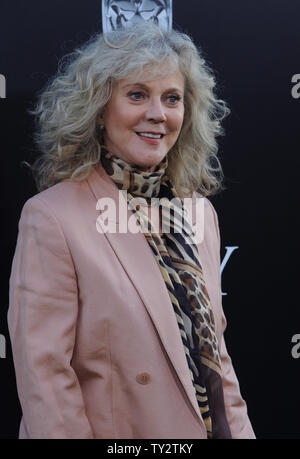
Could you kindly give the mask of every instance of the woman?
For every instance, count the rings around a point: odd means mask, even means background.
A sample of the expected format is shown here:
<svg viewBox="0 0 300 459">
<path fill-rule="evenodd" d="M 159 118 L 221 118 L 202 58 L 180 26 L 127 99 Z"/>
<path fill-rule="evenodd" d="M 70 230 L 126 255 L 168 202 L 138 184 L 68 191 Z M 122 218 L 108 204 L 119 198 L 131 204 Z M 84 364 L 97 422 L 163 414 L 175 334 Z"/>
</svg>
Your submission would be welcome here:
<svg viewBox="0 0 300 459">
<path fill-rule="evenodd" d="M 226 105 L 215 97 L 213 76 L 190 38 L 176 31 L 165 33 L 153 24 L 143 23 L 132 28 L 97 36 L 69 57 L 65 66 L 41 94 L 35 111 L 38 121 L 37 142 L 43 154 L 33 166 L 39 193 L 24 204 L 20 220 L 18 239 L 11 274 L 8 320 L 14 358 L 18 391 L 23 413 L 20 429 L 21 438 L 255 438 L 223 338 L 226 323 L 221 304 L 220 274 L 220 241 L 217 215 L 207 196 L 221 188 L 222 171 L 216 155 L 217 149 L 216 136 L 221 133 L 220 121 L 228 112 Z M 184 207 L 185 201 L 193 205 Z"/>
</svg>

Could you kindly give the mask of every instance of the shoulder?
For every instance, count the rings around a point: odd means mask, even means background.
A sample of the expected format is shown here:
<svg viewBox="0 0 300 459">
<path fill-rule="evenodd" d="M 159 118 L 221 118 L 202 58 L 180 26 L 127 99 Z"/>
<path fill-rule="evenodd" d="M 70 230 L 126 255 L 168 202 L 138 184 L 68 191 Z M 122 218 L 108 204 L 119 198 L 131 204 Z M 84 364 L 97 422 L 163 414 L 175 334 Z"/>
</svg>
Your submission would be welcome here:
<svg viewBox="0 0 300 459">
<path fill-rule="evenodd" d="M 203 196 L 198 192 L 194 192 L 193 198 L 195 202 L 195 203 L 199 203 L 198 205 L 202 206 L 203 210 L 204 218 L 204 223 L 206 231 L 207 232 L 211 233 L 212 229 L 216 232 L 217 238 L 220 239 L 219 222 L 218 215 L 215 208 L 211 202 L 208 198 Z"/>
<path fill-rule="evenodd" d="M 42 214 L 56 216 L 59 220 L 63 219 L 76 211 L 79 207 L 88 197 L 89 191 L 87 181 L 85 180 L 74 182 L 76 181 L 66 181 L 60 182 L 34 195 L 25 202 L 23 206 L 21 216 L 25 213 L 30 211 L 32 212 L 37 211 Z"/>
<path fill-rule="evenodd" d="M 68 181 L 63 181 L 56 184 L 38 193 L 31 197 L 28 201 L 31 203 L 35 201 L 39 201 L 43 202 L 51 207 L 56 208 L 63 207 L 78 195 L 82 193 L 86 186 L 86 179 L 79 182 L 72 181 L 66 180 Z"/>
</svg>

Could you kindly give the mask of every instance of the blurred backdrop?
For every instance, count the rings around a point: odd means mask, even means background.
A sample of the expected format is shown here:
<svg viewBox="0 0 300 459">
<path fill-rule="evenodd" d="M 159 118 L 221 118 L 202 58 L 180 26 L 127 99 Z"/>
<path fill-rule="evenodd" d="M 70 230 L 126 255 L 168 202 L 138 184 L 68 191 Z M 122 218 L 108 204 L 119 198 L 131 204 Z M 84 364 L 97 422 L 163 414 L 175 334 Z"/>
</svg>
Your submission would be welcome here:
<svg viewBox="0 0 300 459">
<path fill-rule="evenodd" d="M 215 73 L 219 97 L 227 101 L 232 113 L 223 123 L 227 135 L 219 139 L 219 156 L 224 170 L 226 190 L 211 199 L 218 213 L 221 235 L 222 280 L 223 306 L 228 323 L 225 338 L 256 435 L 260 438 L 300 438 L 299 410 L 300 406 L 300 345 L 299 270 L 299 221 L 300 61 L 299 57 L 300 37 L 300 3 L 296 0 L 255 0 L 249 1 L 229 0 L 225 2 L 214 0 L 173 0 L 173 27 L 191 35 Z M 0 438 L 17 438 L 21 412 L 17 395 L 13 363 L 6 320 L 10 270 L 16 242 L 21 209 L 26 200 L 37 193 L 32 177 L 21 161 L 33 162 L 37 154 L 33 144 L 33 119 L 27 112 L 35 101 L 36 94 L 56 71 L 59 59 L 89 38 L 90 34 L 102 30 L 101 0 L 72 0 L 44 2 L 33 0 L 2 0 L 0 20 L 0 70 L 1 200 L 2 232 L 0 334 Z"/>
</svg>

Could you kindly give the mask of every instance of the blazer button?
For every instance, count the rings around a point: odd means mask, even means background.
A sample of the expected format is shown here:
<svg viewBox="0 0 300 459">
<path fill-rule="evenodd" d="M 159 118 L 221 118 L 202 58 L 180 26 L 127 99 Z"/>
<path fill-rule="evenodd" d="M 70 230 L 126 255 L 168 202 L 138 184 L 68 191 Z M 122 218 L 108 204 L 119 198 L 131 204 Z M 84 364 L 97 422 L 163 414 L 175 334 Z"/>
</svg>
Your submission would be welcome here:
<svg viewBox="0 0 300 459">
<path fill-rule="evenodd" d="M 150 379 L 150 374 L 146 372 L 145 372 L 138 374 L 136 377 L 137 382 L 141 383 L 139 384 L 144 384 L 144 385 L 149 383 Z"/>
</svg>

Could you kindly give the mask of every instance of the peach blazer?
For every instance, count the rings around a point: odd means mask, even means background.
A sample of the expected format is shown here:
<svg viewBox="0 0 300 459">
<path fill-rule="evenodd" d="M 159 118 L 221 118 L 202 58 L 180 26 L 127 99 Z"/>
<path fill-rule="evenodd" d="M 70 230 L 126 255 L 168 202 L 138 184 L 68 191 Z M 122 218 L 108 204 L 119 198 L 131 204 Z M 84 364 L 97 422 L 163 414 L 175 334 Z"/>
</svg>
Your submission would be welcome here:
<svg viewBox="0 0 300 459">
<path fill-rule="evenodd" d="M 207 439 L 205 427 L 196 399 L 177 323 L 169 296 L 155 259 L 143 233 L 100 233 L 95 229 L 99 212 L 96 208 L 97 199 L 112 196 L 118 209 L 118 189 L 99 163 L 85 180 L 76 183 L 69 181 L 61 182 L 34 196 L 25 203 L 20 217 L 18 238 L 11 271 L 8 322 L 16 375 L 17 388 L 23 414 L 20 426 L 19 438 L 46 439 L 105 439 L 137 438 L 152 439 Z M 195 197 L 194 203 L 205 198 L 205 215 L 204 240 L 198 248 L 215 318 L 217 336 L 221 347 L 224 395 L 227 415 L 233 438 L 255 438 L 247 413 L 247 407 L 241 396 L 239 386 L 223 337 L 226 321 L 222 310 L 220 278 L 220 241 L 217 214 L 207 198 Z"/>
</svg>

